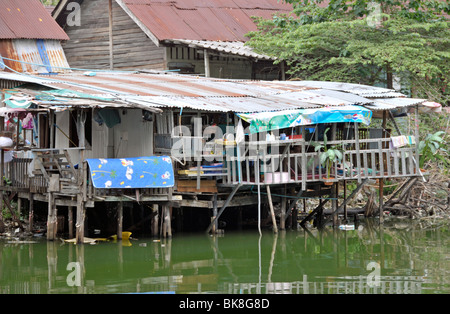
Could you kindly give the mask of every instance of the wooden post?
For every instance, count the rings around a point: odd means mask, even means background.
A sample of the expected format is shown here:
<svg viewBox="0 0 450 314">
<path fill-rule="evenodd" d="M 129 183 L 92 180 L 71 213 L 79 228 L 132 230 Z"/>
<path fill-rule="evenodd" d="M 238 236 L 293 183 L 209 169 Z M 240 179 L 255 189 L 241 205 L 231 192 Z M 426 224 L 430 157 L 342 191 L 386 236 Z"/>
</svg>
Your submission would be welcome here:
<svg viewBox="0 0 450 314">
<path fill-rule="evenodd" d="M 382 176 L 379 180 L 379 223 L 381 224 L 383 223 L 383 219 L 384 193 L 383 188 L 384 190 L 384 173 L 382 173 Z M 382 137 L 385 138 L 385 134 L 387 119 L 387 112 L 385 109 L 383 112 L 382 129 L 383 129 L 382 133 Z M 380 163 L 384 163 L 382 164 L 385 165 L 385 159 L 390 157 L 386 156 L 386 155 L 387 154 L 382 154 L 383 160 L 380 160 Z M 383 171 L 387 167 L 387 163 L 386 162 L 386 167 L 383 167 Z M 380 148 L 383 149 L 383 147 Z"/>
<path fill-rule="evenodd" d="M 2 188 L 0 191 L 0 232 L 4 232 L 3 214 L 4 200 L 3 202 L 4 192 Z M 0 187 L 3 187 L 4 185 L 3 177 L 4 173 L 4 151 L 2 148 L 0 151 Z M 4 118 L 2 115 L 0 118 L 0 132 L 4 132 Z M 4 107 L 5 105 L 3 101 L 4 97 L 4 94 L 3 89 L 0 94 L 0 107 Z"/>
<path fill-rule="evenodd" d="M 209 54 L 207 49 L 204 49 L 204 57 L 205 73 L 205 77 L 210 77 L 210 65 Z"/>
<path fill-rule="evenodd" d="M 212 227 L 222 214 L 225 209 L 226 209 L 237 191 L 241 186 L 243 184 L 236 184 L 232 191 L 227 198 L 224 204 L 213 221 L 211 222 L 206 231 L 206 233 L 209 233 L 212 228 Z M 259 185 L 259 182 L 258 183 Z"/>
<path fill-rule="evenodd" d="M 153 206 L 152 210 L 154 215 L 153 214 L 152 223 L 152 236 L 154 237 L 158 237 L 159 231 L 159 215 L 158 204 L 153 204 Z"/>
<path fill-rule="evenodd" d="M 110 70 L 113 70 L 114 68 L 114 63 L 113 44 L 113 10 L 112 5 L 113 7 L 112 0 L 109 0 L 109 6 L 108 4 L 109 10 L 108 9 L 109 15 L 109 64 Z"/>
<path fill-rule="evenodd" d="M 29 204 L 29 222 L 28 231 L 31 233 L 33 229 L 34 219 L 34 194 L 30 193 Z"/>
<path fill-rule="evenodd" d="M 281 76 L 281 80 L 284 81 L 286 80 L 285 62 L 283 61 L 281 62 L 280 63 L 280 68 Z"/>
<path fill-rule="evenodd" d="M 280 225 L 280 230 L 285 230 L 286 214 L 287 201 L 286 197 L 282 197 L 281 198 L 281 206 Z M 285 184 L 283 196 L 286 196 L 287 192 L 287 189 Z"/>
<path fill-rule="evenodd" d="M 336 189 L 335 187 L 337 183 L 333 183 L 333 184 L 331 187 L 332 208 L 332 212 L 333 212 L 337 209 L 336 194 Z M 338 215 L 334 215 L 333 218 L 333 226 L 337 226 L 338 222 Z"/>
<path fill-rule="evenodd" d="M 117 213 L 117 240 L 122 240 L 123 222 L 123 203 L 121 200 L 118 204 Z"/>
<path fill-rule="evenodd" d="M 420 137 L 419 130 L 419 108 L 417 104 L 415 107 L 415 132 L 416 150 L 415 154 L 416 164 L 416 173 L 418 174 L 422 173 L 420 171 L 419 161 L 420 159 L 419 148 Z M 422 175 L 423 180 L 425 181 L 425 180 Z"/>
<path fill-rule="evenodd" d="M 48 192 L 48 208 L 47 229 L 47 240 L 52 241 L 56 239 L 57 227 L 57 209 L 53 192 Z"/>
<path fill-rule="evenodd" d="M 343 199 L 345 200 L 347 197 L 347 191 L 346 184 L 346 180 L 343 180 L 344 189 L 343 192 Z M 347 211 L 347 206 L 345 203 L 344 208 L 344 219 L 346 223 L 348 218 Z"/>
<path fill-rule="evenodd" d="M 168 203 L 166 203 L 162 205 L 162 206 L 163 226 L 163 237 L 166 238 L 166 237 L 170 238 L 172 237 L 171 220 L 171 213 L 170 208 Z"/>
<path fill-rule="evenodd" d="M 362 179 L 361 178 L 361 160 L 360 151 L 359 136 L 358 123 L 356 122 L 354 122 L 354 126 L 355 138 L 356 144 L 355 144 L 357 164 L 358 179 L 358 183 L 361 183 Z"/>
<path fill-rule="evenodd" d="M 212 227 L 212 234 L 216 234 L 217 232 L 218 227 L 218 223 L 216 219 L 215 219 L 217 215 L 217 193 L 214 193 L 213 200 L 213 206 L 212 221 L 214 221 L 214 223 Z"/>
<path fill-rule="evenodd" d="M 73 238 L 73 206 L 69 206 L 68 209 L 68 227 L 69 237 L 70 239 Z"/>
<path fill-rule="evenodd" d="M 77 210 L 76 231 L 76 240 L 77 244 L 81 244 L 84 243 L 84 239 L 85 213 L 85 206 L 82 193 L 78 193 L 77 196 Z"/>
<path fill-rule="evenodd" d="M 273 204 L 271 195 L 270 186 L 268 185 L 266 185 L 267 194 L 268 196 L 268 200 L 271 216 L 273 225 L 273 229 L 274 233 L 278 233 L 278 229 L 277 227 L 276 220 L 274 212 Z"/>
</svg>

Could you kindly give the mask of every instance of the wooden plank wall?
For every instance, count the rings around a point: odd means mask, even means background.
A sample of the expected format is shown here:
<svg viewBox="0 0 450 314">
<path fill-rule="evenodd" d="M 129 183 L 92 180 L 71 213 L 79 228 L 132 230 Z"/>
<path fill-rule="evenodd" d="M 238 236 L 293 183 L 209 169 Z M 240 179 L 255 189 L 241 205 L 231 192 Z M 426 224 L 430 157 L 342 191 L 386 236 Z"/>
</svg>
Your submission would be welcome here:
<svg viewBox="0 0 450 314">
<path fill-rule="evenodd" d="M 79 68 L 100 69 L 109 69 L 109 25 L 108 0 L 99 0 L 97 1 L 84 1 L 81 7 L 81 26 L 66 26 L 65 30 L 70 38 L 70 40 L 62 44 L 71 67 Z M 165 54 L 164 48 L 157 47 L 142 31 L 122 9 L 113 0 L 113 35 L 114 69 L 124 70 L 127 69 L 148 69 L 165 70 L 164 54 Z"/>
</svg>

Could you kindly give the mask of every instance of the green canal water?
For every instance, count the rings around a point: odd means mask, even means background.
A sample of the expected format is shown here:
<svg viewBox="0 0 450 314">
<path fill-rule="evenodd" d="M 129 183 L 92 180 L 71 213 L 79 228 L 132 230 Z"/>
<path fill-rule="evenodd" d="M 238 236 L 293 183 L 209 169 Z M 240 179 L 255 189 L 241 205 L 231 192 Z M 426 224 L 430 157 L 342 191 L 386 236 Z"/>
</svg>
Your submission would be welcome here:
<svg viewBox="0 0 450 314">
<path fill-rule="evenodd" d="M 242 232 L 235 231 L 214 237 L 203 234 L 175 234 L 171 240 L 146 238 L 134 239 L 128 242 L 105 242 L 94 245 L 77 245 L 58 242 L 36 241 L 32 243 L 10 239 L 0 239 L 0 294 L 57 294 L 152 293 L 216 293 L 243 294 L 252 293 L 333 294 L 337 293 L 416 294 L 450 293 L 450 230 L 448 222 L 437 226 L 419 224 L 401 220 L 387 223 L 380 229 L 374 221 L 367 220 L 362 222 L 358 230 L 348 231 L 329 229 L 321 232 L 300 230 L 281 232 L 277 235 L 267 230 L 261 236 L 254 230 Z"/>
</svg>

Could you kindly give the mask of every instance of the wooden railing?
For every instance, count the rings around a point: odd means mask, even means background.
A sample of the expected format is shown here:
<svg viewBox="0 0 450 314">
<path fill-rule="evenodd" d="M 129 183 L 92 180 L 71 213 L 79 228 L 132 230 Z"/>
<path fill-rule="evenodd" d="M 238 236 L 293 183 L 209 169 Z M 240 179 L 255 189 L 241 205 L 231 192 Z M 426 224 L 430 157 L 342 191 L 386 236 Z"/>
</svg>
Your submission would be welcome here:
<svg viewBox="0 0 450 314">
<path fill-rule="evenodd" d="M 327 145 L 343 145 L 343 159 L 339 162 L 334 162 L 330 170 L 330 174 L 328 177 L 328 169 L 319 164 L 320 152 L 311 151 L 311 146 L 308 150 L 308 143 L 302 140 L 293 140 L 283 143 L 288 148 L 281 148 L 273 155 L 264 145 L 272 145 L 268 142 L 246 143 L 250 149 L 246 149 L 246 155 L 241 157 L 235 156 L 228 158 L 224 163 L 227 173 L 223 180 L 225 185 L 246 184 L 266 184 L 301 183 L 305 189 L 307 182 L 350 180 L 361 180 L 367 178 L 383 178 L 406 177 L 419 175 L 418 163 L 416 163 L 417 154 L 415 145 L 393 149 L 389 148 L 390 138 L 380 138 L 376 139 L 365 139 L 359 140 L 359 147 L 354 140 L 334 141 L 329 141 Z M 252 145 L 262 147 L 262 150 L 251 150 Z M 292 147 L 296 147 L 295 152 L 291 152 Z M 280 145 L 281 140 L 273 144 Z"/>
</svg>

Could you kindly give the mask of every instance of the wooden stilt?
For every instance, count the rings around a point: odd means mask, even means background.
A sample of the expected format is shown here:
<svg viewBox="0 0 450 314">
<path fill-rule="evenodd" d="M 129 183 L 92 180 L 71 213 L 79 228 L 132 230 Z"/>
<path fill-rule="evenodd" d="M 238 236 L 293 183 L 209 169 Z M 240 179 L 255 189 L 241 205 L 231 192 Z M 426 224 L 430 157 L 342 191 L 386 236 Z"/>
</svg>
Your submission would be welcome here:
<svg viewBox="0 0 450 314">
<path fill-rule="evenodd" d="M 22 198 L 18 197 L 17 200 L 17 216 L 20 217 L 21 217 L 22 207 Z"/>
<path fill-rule="evenodd" d="M 152 210 L 154 215 L 153 214 L 152 223 L 152 236 L 154 237 L 158 237 L 159 233 L 159 217 L 158 204 L 153 204 L 153 206 Z"/>
<path fill-rule="evenodd" d="M 29 202 L 29 222 L 28 231 L 31 233 L 33 229 L 34 219 L 34 194 L 31 193 L 30 195 Z"/>
<path fill-rule="evenodd" d="M 342 209 L 361 189 L 367 182 L 369 179 L 367 178 L 362 181 L 362 182 L 350 195 L 347 199 L 345 199 L 343 203 L 331 214 L 331 216 L 326 219 L 323 224 L 324 226 Z"/>
<path fill-rule="evenodd" d="M 48 192 L 48 208 L 47 229 L 47 240 L 52 241 L 56 239 L 57 223 L 57 211 L 54 198 L 54 194 L 52 192 Z"/>
<path fill-rule="evenodd" d="M 333 183 L 333 184 L 331 187 L 332 206 L 332 212 L 335 212 L 337 208 L 337 202 L 336 197 L 337 199 L 336 191 L 336 187 L 337 183 Z M 333 215 L 333 226 L 337 226 L 338 224 L 338 215 Z"/>
<path fill-rule="evenodd" d="M 72 239 L 73 237 L 73 206 L 69 206 L 68 209 L 68 227 L 69 239 Z"/>
<path fill-rule="evenodd" d="M 343 187 L 344 185 L 343 195 L 344 201 L 347 197 L 347 193 L 346 180 L 343 180 Z M 347 215 L 347 205 L 346 205 L 342 208 L 344 208 L 344 219 L 347 223 L 348 216 Z"/>
<path fill-rule="evenodd" d="M 286 214 L 287 201 L 286 197 L 283 197 L 281 199 L 281 207 L 280 224 L 280 230 L 285 230 Z M 286 196 L 287 192 L 287 189 L 285 185 L 284 190 L 284 196 Z"/>
<path fill-rule="evenodd" d="M 266 185 L 267 194 L 268 196 L 268 200 L 270 211 L 271 216 L 273 225 L 273 231 L 274 233 L 278 233 L 278 229 L 277 227 L 276 220 L 274 212 L 273 204 L 271 195 L 270 186 L 268 185 Z"/>
<path fill-rule="evenodd" d="M 81 244 L 84 243 L 85 215 L 85 205 L 83 199 L 82 193 L 78 193 L 77 196 L 77 210 L 76 231 L 76 240 L 77 244 Z"/>
<path fill-rule="evenodd" d="M 163 237 L 166 238 L 166 237 L 170 238 L 172 237 L 171 220 L 171 213 L 170 208 L 168 204 L 163 204 L 162 206 L 163 226 Z"/>
<path fill-rule="evenodd" d="M 320 214 L 321 210 L 322 210 L 324 205 L 330 200 L 328 199 L 326 199 L 325 202 L 320 202 L 319 206 L 318 206 L 300 222 L 300 225 L 304 228 L 305 228 L 305 224 L 310 220 L 317 214 Z"/>
<path fill-rule="evenodd" d="M 291 211 L 293 210 L 296 205 L 297 201 L 297 199 L 301 197 L 301 196 L 304 191 L 303 187 L 297 194 L 295 198 L 291 203 L 289 207 L 287 208 L 285 216 L 285 220 L 291 215 Z M 303 199 L 303 206 L 305 212 L 306 210 L 306 199 Z"/>
<path fill-rule="evenodd" d="M 213 221 L 211 222 L 206 231 L 206 233 L 209 233 L 213 226 L 216 220 L 217 222 L 220 216 L 221 216 L 223 212 L 228 206 L 238 189 L 241 187 L 241 184 L 239 184 L 235 186 L 233 190 L 229 195 L 224 204 Z"/>
<path fill-rule="evenodd" d="M 123 222 L 123 203 L 121 200 L 118 204 L 117 213 L 117 240 L 122 240 Z"/>
<path fill-rule="evenodd" d="M 213 209 L 212 218 L 211 218 L 214 223 L 212 227 L 212 234 L 216 234 L 217 233 L 218 225 L 218 221 L 214 218 L 216 218 L 218 212 L 216 211 L 218 210 L 217 205 L 217 193 L 214 193 L 213 200 Z"/>
</svg>

